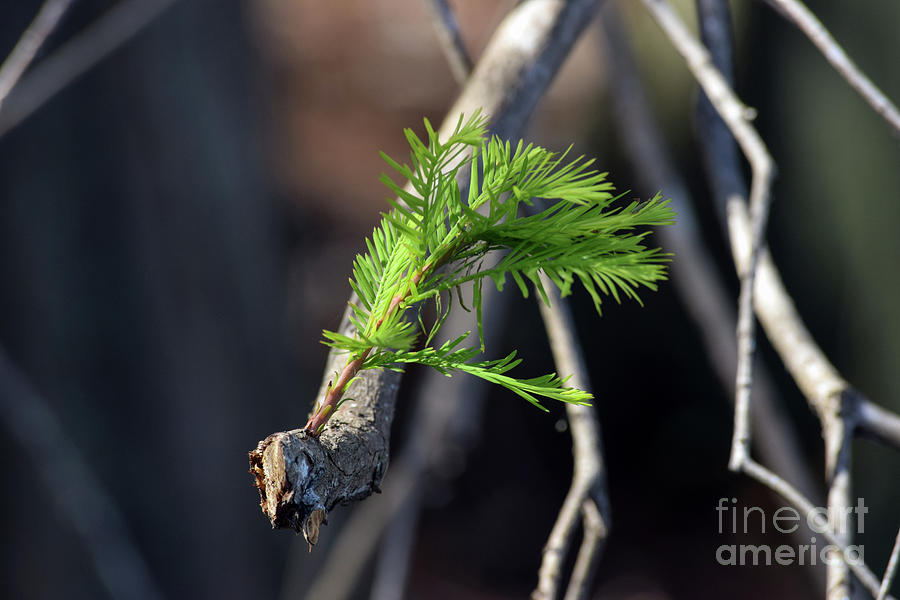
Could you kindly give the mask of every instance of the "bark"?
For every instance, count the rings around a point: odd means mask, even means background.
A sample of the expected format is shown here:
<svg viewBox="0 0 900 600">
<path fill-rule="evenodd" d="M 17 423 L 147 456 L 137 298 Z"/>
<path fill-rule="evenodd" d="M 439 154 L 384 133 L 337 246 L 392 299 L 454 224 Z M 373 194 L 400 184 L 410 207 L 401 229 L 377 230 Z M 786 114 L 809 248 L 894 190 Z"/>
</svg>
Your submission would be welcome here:
<svg viewBox="0 0 900 600">
<path fill-rule="evenodd" d="M 398 371 L 365 370 L 351 383 L 344 402 L 318 438 L 303 429 L 274 433 L 263 440 L 249 454 L 251 470 L 260 493 L 262 511 L 269 519 L 273 528 L 290 528 L 303 533 L 308 543 L 314 545 L 326 516 L 335 506 L 361 499 L 377 492 L 388 465 L 390 430 L 400 378 Z M 343 366 L 347 355 L 331 352 L 319 398 L 323 398 L 329 382 Z M 352 335 L 354 330 L 345 312 L 341 333 Z"/>
</svg>

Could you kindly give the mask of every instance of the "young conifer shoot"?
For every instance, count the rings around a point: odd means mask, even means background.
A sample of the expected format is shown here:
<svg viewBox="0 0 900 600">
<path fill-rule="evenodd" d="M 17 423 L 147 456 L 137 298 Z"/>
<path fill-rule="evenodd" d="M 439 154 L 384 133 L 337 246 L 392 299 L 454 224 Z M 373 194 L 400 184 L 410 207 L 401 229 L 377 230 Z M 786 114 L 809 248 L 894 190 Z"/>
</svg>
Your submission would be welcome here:
<svg viewBox="0 0 900 600">
<path fill-rule="evenodd" d="M 481 295 L 484 280 L 489 277 L 500 291 L 509 275 L 526 298 L 532 283 L 545 302 L 549 301 L 538 274 L 542 270 L 565 297 L 577 280 L 590 296 L 599 315 L 602 295 L 612 296 L 618 303 L 622 295 L 640 301 L 636 292 L 641 285 L 655 291 L 657 282 L 664 279 L 668 255 L 642 244 L 649 231 L 635 229 L 674 223 L 674 211 L 659 195 L 648 201 L 614 208 L 613 186 L 606 181 L 606 174 L 589 169 L 593 161 L 581 158 L 565 163 L 567 151 L 560 155 L 520 141 L 516 147 L 486 134 L 486 119 L 477 114 L 466 120 L 461 117 L 452 135 L 443 143 L 426 118 L 427 140 L 421 140 L 409 129 L 404 131 L 411 149 L 411 165 L 400 164 L 382 153 L 385 162 L 411 184 L 408 192 L 384 174 L 380 180 L 397 196 L 366 244 L 367 253 L 356 256 L 350 284 L 359 301 L 351 302 L 351 321 L 357 331 L 352 337 L 324 330 L 324 343 L 349 353 L 346 365 L 328 387 L 304 429 L 316 437 L 340 405 L 349 385 L 361 370 L 379 368 L 400 369 L 411 362 L 429 366 L 447 375 L 459 370 L 504 387 L 544 410 L 541 397 L 585 405 L 592 397 L 589 392 L 564 386 L 566 380 L 554 374 L 522 380 L 508 373 L 521 362 L 515 351 L 498 360 L 473 360 L 485 350 L 482 329 Z M 465 346 L 469 331 L 437 347 L 430 344 L 449 313 L 454 289 L 461 305 L 465 307 L 459 285 L 472 281 L 472 304 L 475 311 L 479 345 Z M 438 316 L 432 326 L 405 318 L 407 312 L 429 300 L 435 303 Z M 523 213 L 535 198 L 550 201 L 549 207 L 530 215 Z M 487 253 L 505 251 L 499 262 L 484 266 Z M 469 171 L 466 194 L 461 193 L 458 176 Z M 425 342 L 413 349 L 422 333 Z M 441 298 L 450 296 L 444 309 Z"/>
</svg>

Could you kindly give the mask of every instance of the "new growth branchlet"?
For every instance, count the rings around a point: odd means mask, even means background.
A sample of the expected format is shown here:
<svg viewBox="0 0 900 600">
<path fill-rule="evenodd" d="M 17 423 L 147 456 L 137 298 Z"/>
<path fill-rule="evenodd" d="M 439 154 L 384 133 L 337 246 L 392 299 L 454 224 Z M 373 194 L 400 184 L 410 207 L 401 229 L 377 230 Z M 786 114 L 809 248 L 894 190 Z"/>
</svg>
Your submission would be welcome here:
<svg viewBox="0 0 900 600">
<path fill-rule="evenodd" d="M 346 365 L 331 382 L 324 398 L 315 408 L 305 428 L 316 437 L 340 405 L 347 389 L 360 370 L 378 368 L 400 369 L 406 363 L 427 365 L 448 375 L 459 370 L 505 387 L 542 409 L 541 397 L 585 405 L 593 397 L 586 391 L 565 387 L 565 380 L 554 374 L 522 380 L 508 373 L 521 362 L 514 352 L 498 360 L 475 360 L 485 350 L 482 329 L 481 296 L 484 279 L 491 279 L 500 291 L 509 276 L 526 298 L 532 284 L 545 302 L 549 301 L 538 274 L 542 270 L 565 297 L 576 281 L 588 292 L 598 313 L 605 294 L 619 301 L 622 295 L 636 299 L 639 286 L 655 290 L 657 282 L 665 278 L 666 253 L 643 246 L 648 227 L 672 224 L 675 212 L 658 195 L 649 201 L 614 207 L 613 187 L 603 174 L 589 168 L 593 161 L 579 158 L 565 163 L 567 152 L 560 155 L 521 141 L 514 147 L 486 133 L 486 120 L 477 114 L 466 120 L 460 119 L 452 135 L 442 142 L 426 118 L 427 140 L 420 140 L 410 129 L 404 130 L 411 149 L 410 164 L 400 164 L 382 153 L 384 160 L 411 185 L 408 192 L 384 174 L 380 180 L 397 196 L 366 244 L 367 252 L 356 257 L 350 282 L 356 298 L 350 305 L 354 336 L 324 330 L 325 343 L 349 354 Z M 435 348 L 430 344 L 449 313 L 454 291 L 465 308 L 459 285 L 472 282 L 471 304 L 476 312 L 479 345 L 465 346 L 469 331 Z M 433 300 L 438 316 L 429 328 L 422 319 L 408 320 L 407 311 Z M 535 198 L 549 201 L 548 207 L 533 214 L 524 214 Z M 484 258 L 492 251 L 506 252 L 498 262 L 486 266 Z M 465 191 L 460 191 L 459 176 L 469 180 Z"/>
</svg>

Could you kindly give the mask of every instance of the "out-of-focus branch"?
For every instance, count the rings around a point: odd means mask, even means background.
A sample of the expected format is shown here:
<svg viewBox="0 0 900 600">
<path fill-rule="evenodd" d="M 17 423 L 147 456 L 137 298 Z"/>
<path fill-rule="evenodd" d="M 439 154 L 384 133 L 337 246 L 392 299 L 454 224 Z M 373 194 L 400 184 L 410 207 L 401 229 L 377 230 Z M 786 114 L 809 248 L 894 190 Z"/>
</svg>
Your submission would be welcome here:
<svg viewBox="0 0 900 600">
<path fill-rule="evenodd" d="M 616 83 L 611 88 L 612 110 L 623 148 L 648 194 L 661 189 L 670 197 L 678 217 L 676 226 L 657 229 L 654 234 L 665 249 L 673 252 L 678 259 L 672 263 L 672 281 L 677 294 L 701 333 L 708 359 L 724 390 L 733 392 L 737 350 L 733 326 L 735 315 L 729 296 L 700 234 L 694 205 L 686 185 L 677 173 L 649 106 L 624 32 L 625 27 L 611 3 L 601 13 L 602 34 L 610 79 Z M 777 392 L 764 365 L 758 365 L 752 395 L 753 409 L 751 416 L 756 441 L 753 446 L 764 458 L 807 496 L 818 497 L 820 492 L 806 465 L 791 426 L 777 402 Z M 808 569 L 806 571 L 823 590 L 825 586 L 825 569 Z M 798 544 L 809 544 L 809 530 L 803 526 L 792 533 Z"/>
<path fill-rule="evenodd" d="M 842 562 L 848 566 L 873 596 L 877 596 L 880 582 L 868 568 L 842 541 L 832 528 L 821 515 L 819 510 L 790 484 L 777 475 L 750 458 L 742 466 L 742 471 L 767 487 L 775 491 L 789 502 L 808 518 L 812 515 L 820 515 L 817 520 L 817 531 L 831 544 L 836 548 L 835 552 L 843 558 Z M 829 587 L 828 598 L 834 597 L 833 590 Z"/>
<path fill-rule="evenodd" d="M 752 267 L 754 250 L 759 252 L 759 276 L 755 284 L 754 307 L 769 338 L 820 420 L 826 447 L 826 474 L 828 482 L 828 508 L 831 518 L 826 537 L 839 548 L 845 560 L 827 560 L 827 598 L 850 597 L 851 585 L 848 569 L 853 571 L 868 590 L 876 595 L 878 582 L 864 564 L 847 560 L 846 548 L 853 539 L 848 517 L 851 507 L 851 446 L 855 429 L 862 421 L 858 407 L 872 407 L 870 403 L 853 390 L 824 356 L 805 327 L 782 283 L 766 248 L 755 248 L 762 241 L 757 238 L 753 218 L 747 212 L 740 172 L 731 136 L 735 131 L 731 123 L 720 119 L 701 103 L 698 112 L 698 127 L 714 192 L 727 208 L 728 229 L 737 272 L 742 273 Z M 722 3 L 715 0 L 699 0 L 698 5 L 700 26 L 718 68 L 730 70 L 730 37 L 721 33 L 728 28 L 726 11 Z M 739 468 L 776 491 L 809 514 L 813 506 L 802 494 L 774 474 L 746 456 Z"/>
<path fill-rule="evenodd" d="M 442 49 L 455 80 L 459 83 L 463 83 L 472 71 L 473 63 L 466 49 L 460 32 L 459 25 L 454 13 L 447 0 L 428 0 L 428 5 L 431 11 L 435 31 L 441 44 Z"/>
<path fill-rule="evenodd" d="M 869 437 L 900 451 L 900 415 L 885 409 L 854 393 L 853 397 L 856 407 L 855 413 L 857 432 L 861 435 Z"/>
<path fill-rule="evenodd" d="M 293 527 L 304 533 L 310 543 L 318 538 L 319 527 L 328 511 L 338 503 L 365 497 L 378 487 L 387 463 L 387 439 L 381 431 L 375 431 L 376 424 L 390 424 L 393 417 L 393 400 L 375 402 L 395 393 L 384 393 L 374 380 L 361 389 L 350 388 L 348 395 L 354 399 L 354 409 L 369 415 L 370 422 L 342 437 L 340 443 L 329 447 L 327 452 L 314 454 L 310 445 L 315 446 L 316 440 L 291 432 L 274 434 L 262 441 L 257 449 L 251 452 L 251 470 L 255 475 L 261 495 L 261 505 L 275 527 Z M 445 138 L 455 126 L 461 114 L 471 115 L 480 110 L 491 119 L 491 130 L 503 137 L 516 137 L 580 34 L 590 21 L 597 7 L 597 0 L 527 0 L 512 10 L 495 32 L 461 94 L 443 122 L 439 132 Z M 372 470 L 365 487 L 354 487 L 340 474 L 312 494 L 310 477 L 328 471 L 328 464 L 319 464 L 318 460 L 362 466 L 376 458 L 380 466 Z M 347 409 L 342 406 L 320 437 L 337 441 L 338 432 L 328 433 L 346 427 L 341 420 L 334 421 Z M 362 438 L 384 441 L 384 453 L 374 446 L 353 441 Z M 345 358 L 332 351 L 330 364 Z M 329 379 L 333 367 L 329 367 L 325 379 Z M 347 490 L 353 490 L 352 498 L 347 496 Z M 393 383 L 387 389 L 395 389 L 397 384 Z M 351 329 L 341 332 L 352 335 Z"/>
<path fill-rule="evenodd" d="M 5 99 L 18 82 L 21 76 L 29 66 L 39 50 L 56 27 L 71 4 L 71 0 L 46 0 L 32 22 L 22 35 L 10 54 L 0 66 L 0 108 Z"/>
<path fill-rule="evenodd" d="M 178 0 L 122 0 L 96 21 L 41 62 L 25 75 L 0 108 L 0 137 L 23 121 L 63 89 L 130 39 Z"/>
<path fill-rule="evenodd" d="M 672 202 L 679 219 L 674 226 L 657 229 L 654 233 L 664 248 L 674 253 L 677 258 L 671 266 L 672 282 L 681 301 L 701 333 L 707 356 L 724 389 L 733 394 L 737 349 L 734 331 L 735 315 L 729 294 L 711 259 L 712 251 L 703 243 L 694 202 L 686 184 L 678 174 L 651 111 L 624 33 L 625 28 L 612 3 L 604 8 L 600 19 L 611 81 L 611 103 L 624 151 L 633 165 L 645 191 L 651 193 L 661 189 Z M 786 417 L 777 405 L 776 390 L 764 365 L 759 365 L 755 379 L 752 418 L 755 435 L 759 438 L 758 452 L 807 495 L 819 494 L 818 487 L 810 475 Z"/>
<path fill-rule="evenodd" d="M 895 136 L 900 136 L 900 111 L 884 94 L 854 63 L 815 15 L 800 0 L 764 0 L 778 13 L 804 33 L 819 50 L 825 58 L 848 83 L 892 129 Z"/>
<path fill-rule="evenodd" d="M 102 585 L 113 598 L 157 599 L 164 597 L 136 543 L 128 530 L 120 509 L 70 439 L 46 400 L 35 390 L 12 361 L 4 348 L 0 347 L 0 419 L 10 435 L 29 457 L 46 491 L 42 496 L 54 504 L 60 516 L 69 522 L 81 540 Z"/>
<path fill-rule="evenodd" d="M 900 561 L 900 529 L 898 532 L 886 570 L 882 580 L 876 600 L 883 600 L 886 598 Z"/>
<path fill-rule="evenodd" d="M 755 321 L 753 311 L 756 271 L 768 218 L 771 182 L 774 172 L 774 164 L 765 145 L 749 121 L 753 113 L 737 99 L 726 80 L 716 68 L 707 52 L 694 38 L 665 0 L 642 0 L 645 6 L 685 60 L 688 67 L 734 136 L 751 165 L 752 175 L 750 196 L 751 228 L 749 259 L 743 270 L 739 270 L 741 285 L 738 308 L 737 335 L 738 339 L 738 356 L 735 403 L 735 429 L 729 467 L 739 471 L 741 463 L 750 456 L 750 396 L 752 385 L 753 356 L 755 347 Z"/>
<path fill-rule="evenodd" d="M 455 125 L 460 114 L 470 114 L 479 109 L 491 117 L 491 130 L 502 138 L 519 138 L 527 120 L 582 32 L 591 21 L 601 1 L 597 0 L 526 0 L 515 7 L 497 28 L 443 124 L 442 133 L 448 133 Z"/>
<path fill-rule="evenodd" d="M 596 566 L 608 533 L 610 520 L 610 507 L 606 491 L 606 477 L 599 420 L 592 406 L 565 405 L 573 444 L 574 472 L 571 485 L 544 549 L 537 588 L 532 595 L 533 600 L 551 600 L 557 596 L 563 580 L 565 561 L 575 536 L 580 517 L 584 532 L 578 556 L 568 582 L 565 600 L 574 600 L 588 597 Z M 591 390 L 583 354 L 575 333 L 574 323 L 568 304 L 562 299 L 546 275 L 541 272 L 541 281 L 548 294 L 550 306 L 538 300 L 557 370 L 563 376 L 571 375 L 570 385 L 585 390 Z"/>
</svg>

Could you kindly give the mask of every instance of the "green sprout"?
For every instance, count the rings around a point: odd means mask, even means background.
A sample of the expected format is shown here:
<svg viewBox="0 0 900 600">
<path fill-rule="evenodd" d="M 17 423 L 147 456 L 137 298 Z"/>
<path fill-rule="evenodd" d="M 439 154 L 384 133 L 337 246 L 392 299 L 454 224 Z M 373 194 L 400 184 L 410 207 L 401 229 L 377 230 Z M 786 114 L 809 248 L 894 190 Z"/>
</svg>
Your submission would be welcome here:
<svg viewBox="0 0 900 600">
<path fill-rule="evenodd" d="M 400 164 L 382 153 L 385 162 L 410 183 L 406 190 L 385 175 L 380 179 L 397 197 L 388 201 L 393 206 L 366 242 L 367 253 L 356 256 L 350 284 L 359 302 L 351 302 L 351 321 L 357 332 L 352 336 L 324 330 L 325 343 L 349 354 L 346 365 L 329 386 L 323 401 L 316 407 L 305 428 L 316 437 L 339 406 L 344 393 L 361 370 L 379 368 L 400 369 L 403 364 L 416 363 L 431 366 L 447 376 L 459 370 L 507 388 L 542 409 L 541 397 L 585 405 L 593 396 L 585 391 L 564 386 L 566 380 L 554 374 L 524 380 L 507 374 L 522 361 L 513 352 L 500 360 L 474 361 L 484 350 L 481 302 L 483 280 L 490 278 L 501 292 L 508 275 L 526 298 L 532 283 L 544 301 L 550 303 L 538 274 L 542 271 L 565 298 L 576 280 L 588 292 L 599 315 L 603 294 L 620 301 L 622 295 L 640 301 L 636 292 L 641 285 L 655 291 L 657 281 L 664 280 L 668 255 L 642 245 L 649 232 L 634 229 L 674 223 L 674 211 L 659 195 L 648 201 L 614 208 L 613 186 L 605 180 L 607 174 L 588 169 L 593 161 L 580 158 L 564 163 L 568 151 L 560 155 L 520 141 L 516 147 L 486 134 L 486 119 L 477 114 L 465 121 L 461 117 L 452 135 L 442 143 L 426 118 L 427 141 L 423 141 L 408 129 L 404 132 L 411 149 L 410 165 Z M 472 282 L 472 303 L 476 313 L 479 346 L 464 347 L 469 331 L 435 348 L 430 344 L 449 313 L 453 291 L 462 305 L 461 284 Z M 407 311 L 430 300 L 436 304 L 438 317 L 429 329 L 419 316 L 417 322 L 406 318 Z M 550 206 L 533 214 L 524 214 L 534 199 L 550 200 Z M 496 264 L 485 264 L 484 257 L 495 250 L 506 253 Z M 470 180 L 464 198 L 457 180 L 461 174 Z M 422 333 L 427 332 L 422 348 L 412 349 Z M 442 294 L 451 294 L 451 301 L 442 306 Z"/>
</svg>

